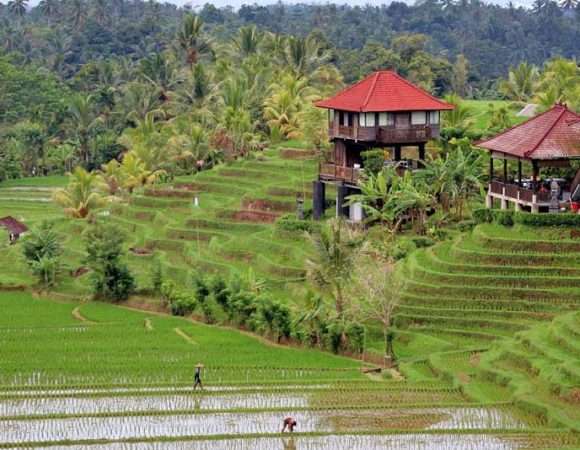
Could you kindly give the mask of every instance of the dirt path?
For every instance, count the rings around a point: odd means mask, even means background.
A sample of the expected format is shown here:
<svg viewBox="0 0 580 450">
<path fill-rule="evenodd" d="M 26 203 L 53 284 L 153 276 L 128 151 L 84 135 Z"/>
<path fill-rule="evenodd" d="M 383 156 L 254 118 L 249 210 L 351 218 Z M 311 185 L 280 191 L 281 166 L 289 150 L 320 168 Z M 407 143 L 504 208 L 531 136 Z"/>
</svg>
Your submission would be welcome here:
<svg viewBox="0 0 580 450">
<path fill-rule="evenodd" d="M 194 345 L 198 345 L 198 344 L 194 339 L 179 328 L 174 328 L 175 333 L 184 339 L 189 343 Z"/>
<path fill-rule="evenodd" d="M 80 311 L 80 306 L 76 306 L 72 311 L 72 316 L 77 320 L 84 323 L 89 324 L 96 324 L 96 322 L 90 320 L 83 316 Z"/>
</svg>

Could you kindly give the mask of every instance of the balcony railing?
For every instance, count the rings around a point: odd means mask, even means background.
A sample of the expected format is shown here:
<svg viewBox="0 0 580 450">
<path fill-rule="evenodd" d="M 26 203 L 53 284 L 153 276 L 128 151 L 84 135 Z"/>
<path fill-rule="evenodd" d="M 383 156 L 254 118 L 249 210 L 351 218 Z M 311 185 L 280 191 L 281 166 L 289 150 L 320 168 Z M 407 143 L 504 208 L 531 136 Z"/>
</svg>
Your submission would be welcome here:
<svg viewBox="0 0 580 450">
<path fill-rule="evenodd" d="M 361 169 L 356 169 L 356 168 L 340 166 L 330 163 L 321 163 L 319 169 L 319 175 L 321 179 L 332 181 L 342 181 L 350 184 L 357 185 L 359 178 Z"/>
<path fill-rule="evenodd" d="M 439 127 L 431 125 L 429 126 L 413 126 L 406 128 L 386 127 L 382 126 L 376 127 L 358 127 L 338 126 L 337 128 L 331 127 L 329 130 L 329 137 L 334 138 L 350 139 L 361 141 L 372 141 L 387 144 L 399 144 L 425 142 L 431 139 L 439 136 Z"/>
<path fill-rule="evenodd" d="M 511 183 L 505 183 L 498 181 L 492 181 L 489 186 L 490 193 L 506 197 L 526 203 L 533 203 L 540 204 L 538 203 L 549 204 L 551 200 L 551 193 L 538 191 L 521 187 L 519 185 Z"/>
</svg>

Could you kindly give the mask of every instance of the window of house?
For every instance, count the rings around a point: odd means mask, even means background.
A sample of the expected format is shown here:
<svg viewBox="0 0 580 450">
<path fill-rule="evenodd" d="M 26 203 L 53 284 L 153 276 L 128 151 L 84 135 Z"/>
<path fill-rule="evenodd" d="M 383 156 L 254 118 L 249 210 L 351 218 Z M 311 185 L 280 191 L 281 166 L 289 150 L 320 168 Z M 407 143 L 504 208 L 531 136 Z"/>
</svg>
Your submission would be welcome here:
<svg viewBox="0 0 580 450">
<path fill-rule="evenodd" d="M 379 126 L 394 126 L 395 121 L 395 117 L 393 113 L 382 112 L 380 113 L 379 114 Z"/>
<path fill-rule="evenodd" d="M 440 112 L 438 111 L 431 111 L 429 114 L 429 123 L 432 124 L 439 124 L 440 120 Z"/>
<path fill-rule="evenodd" d="M 375 118 L 376 116 L 374 112 L 372 113 L 368 113 L 364 114 L 366 117 L 366 126 L 369 127 L 374 127 L 376 122 L 375 123 Z"/>
<path fill-rule="evenodd" d="M 340 125 L 348 127 L 349 125 L 349 113 L 344 112 L 340 112 Z"/>
<path fill-rule="evenodd" d="M 422 111 L 415 111 L 417 112 L 412 112 L 411 117 L 411 124 L 414 125 L 422 125 L 426 124 L 426 112 Z"/>
</svg>

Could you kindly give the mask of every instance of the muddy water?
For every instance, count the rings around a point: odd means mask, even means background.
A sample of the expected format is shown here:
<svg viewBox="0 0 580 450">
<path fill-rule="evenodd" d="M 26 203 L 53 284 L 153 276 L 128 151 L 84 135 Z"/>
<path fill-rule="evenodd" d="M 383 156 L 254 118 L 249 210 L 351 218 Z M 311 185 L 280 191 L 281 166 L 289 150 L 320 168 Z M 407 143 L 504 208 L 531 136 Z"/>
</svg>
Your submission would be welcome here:
<svg viewBox="0 0 580 450">
<path fill-rule="evenodd" d="M 105 418 L 80 418 L 45 420 L 8 420 L 0 422 L 0 442 L 10 443 L 40 441 L 96 439 L 123 439 L 140 437 L 179 436 L 256 433 L 275 433 L 280 431 L 282 420 L 286 414 L 281 412 L 273 413 L 221 413 L 162 416 L 129 416 Z M 298 423 L 298 430 L 304 432 L 323 431 L 328 432 L 423 428 L 445 429 L 455 427 L 477 429 L 509 428 L 516 429 L 526 426 L 499 409 L 465 408 L 421 408 L 419 409 L 400 409 L 389 411 L 337 411 L 325 412 L 311 411 L 291 413 Z"/>
<path fill-rule="evenodd" d="M 542 447 L 530 447 L 531 442 L 505 439 L 488 435 L 438 435 L 410 434 L 408 435 L 372 436 L 354 435 L 314 437 L 239 439 L 211 441 L 150 443 L 146 444 L 116 444 L 92 446 L 48 447 L 40 450 L 188 450 L 358 450 L 377 450 L 394 449 L 417 450 L 513 450 L 535 448 Z"/>
<path fill-rule="evenodd" d="M 262 409 L 274 407 L 289 408 L 308 407 L 308 397 L 304 395 L 264 393 L 244 393 L 246 394 L 212 395 L 205 395 L 201 394 L 193 395 L 161 395 L 153 396 L 72 398 L 68 397 L 60 398 L 38 398 L 0 401 L 0 417 L 5 416 L 60 414 L 107 413 L 124 412 L 129 413 L 139 411 L 157 411 L 227 409 L 243 408 L 252 409 Z"/>
</svg>

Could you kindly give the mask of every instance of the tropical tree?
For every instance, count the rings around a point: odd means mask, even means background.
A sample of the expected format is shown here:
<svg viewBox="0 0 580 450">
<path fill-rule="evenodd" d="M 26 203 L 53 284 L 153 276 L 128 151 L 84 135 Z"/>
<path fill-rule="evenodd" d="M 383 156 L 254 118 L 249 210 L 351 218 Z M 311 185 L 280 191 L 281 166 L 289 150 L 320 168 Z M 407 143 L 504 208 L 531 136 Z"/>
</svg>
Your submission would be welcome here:
<svg viewBox="0 0 580 450">
<path fill-rule="evenodd" d="M 174 135 L 169 138 L 167 145 L 167 149 L 171 154 L 174 161 L 185 171 L 200 169 L 206 165 L 207 158 L 209 154 L 209 137 L 205 128 L 198 124 L 194 123 L 189 123 L 183 128 L 174 125 Z"/>
<path fill-rule="evenodd" d="M 63 207 L 66 214 L 74 218 L 85 218 L 91 211 L 104 205 L 105 201 L 102 193 L 104 189 L 104 185 L 98 174 L 89 172 L 79 166 L 70 174 L 68 186 L 64 189 L 59 189 L 53 194 L 53 198 L 56 203 Z"/>
<path fill-rule="evenodd" d="M 302 304 L 296 314 L 296 318 L 294 322 L 294 328 L 301 326 L 305 327 L 308 335 L 310 345 L 319 347 L 322 346 L 322 337 L 324 326 L 327 321 L 328 313 L 328 308 L 322 295 L 316 294 L 310 292 L 306 297 L 304 304 Z"/>
<path fill-rule="evenodd" d="M 314 255 L 306 260 L 307 277 L 321 292 L 329 293 L 333 300 L 336 313 L 339 318 L 343 317 L 347 304 L 346 288 L 352 280 L 354 266 L 357 253 L 362 243 L 361 237 L 351 230 L 342 219 L 333 219 L 323 226 L 318 233 L 307 234 L 314 250 Z"/>
<path fill-rule="evenodd" d="M 165 164 L 170 160 L 170 156 L 166 150 L 165 146 L 167 142 L 168 134 L 167 130 L 159 120 L 165 118 L 165 113 L 160 110 L 155 110 L 147 113 L 142 120 L 136 117 L 131 117 L 136 124 L 136 128 L 129 128 L 125 130 L 118 140 L 121 145 L 130 150 L 145 167 L 149 171 L 154 172 L 165 167 Z"/>
<path fill-rule="evenodd" d="M 377 322 L 381 324 L 385 348 L 385 365 L 389 367 L 394 359 L 392 323 L 395 310 L 400 305 L 405 285 L 403 276 L 393 266 L 367 251 L 368 246 L 357 259 L 352 283 L 350 287 L 350 293 L 356 301 L 351 303 L 351 315 L 363 323 L 372 322 Z"/>
<path fill-rule="evenodd" d="M 199 16 L 195 15 L 187 14 L 183 19 L 180 29 L 178 31 L 176 36 L 178 45 L 185 55 L 185 59 L 192 69 L 196 65 L 202 55 L 209 55 L 213 54 L 211 41 L 205 35 L 203 31 L 203 22 Z"/>
<path fill-rule="evenodd" d="M 443 115 L 443 126 L 449 128 L 465 131 L 468 131 L 474 123 L 472 109 L 466 105 L 459 96 L 453 94 L 445 97 L 445 101 L 455 106 L 453 110 L 445 111 Z"/>
<path fill-rule="evenodd" d="M 69 123 L 73 133 L 76 137 L 78 144 L 78 151 L 80 159 L 87 167 L 91 160 L 90 143 L 91 132 L 96 126 L 102 122 L 96 113 L 94 105 L 94 99 L 92 95 L 77 94 L 71 97 L 68 104 Z"/>
<path fill-rule="evenodd" d="M 25 237 L 22 244 L 22 249 L 24 257 L 33 274 L 39 278 L 39 282 L 46 287 L 52 286 L 55 282 L 60 269 L 60 257 L 62 253 L 62 247 L 60 243 L 60 239 L 51 222 L 43 221 L 39 226 L 34 228 Z"/>
<path fill-rule="evenodd" d="M 28 4 L 28 0 L 12 0 L 8 2 L 8 10 L 13 14 L 22 19 L 23 17 L 26 13 Z"/>
<path fill-rule="evenodd" d="M 578 0 L 560 0 L 559 4 L 561 8 L 567 10 L 571 10 L 575 8 L 580 4 Z"/>
<path fill-rule="evenodd" d="M 233 41 L 233 49 L 243 58 L 253 55 L 257 53 L 263 38 L 263 33 L 259 31 L 255 25 L 250 25 L 252 26 L 241 27 Z"/>
<path fill-rule="evenodd" d="M 59 11 L 59 5 L 58 0 L 42 0 L 39 4 L 40 12 L 41 10 L 42 15 L 46 17 L 49 26 L 52 18 L 56 17 Z"/>
<path fill-rule="evenodd" d="M 329 52 L 321 47 L 318 41 L 313 36 L 305 37 L 307 38 L 291 36 L 286 39 L 285 61 L 297 78 L 304 77 L 308 77 L 312 75 L 322 66 L 329 62 L 331 56 Z"/>
<path fill-rule="evenodd" d="M 133 152 L 128 152 L 123 158 L 121 169 L 121 176 L 123 181 L 123 185 L 130 194 L 137 188 L 143 187 L 149 184 L 155 183 L 160 176 L 165 172 L 159 169 L 153 170 L 148 169 L 146 164 L 141 160 L 137 154 Z"/>
<path fill-rule="evenodd" d="M 501 82 L 500 85 L 500 90 L 507 98 L 523 102 L 529 101 L 535 93 L 539 80 L 539 71 L 537 67 L 526 62 L 522 62 L 518 66 L 510 68 L 508 79 Z"/>
<path fill-rule="evenodd" d="M 175 88 L 177 84 L 181 81 L 177 69 L 171 60 L 167 57 L 160 53 L 154 53 L 140 61 L 140 73 L 143 79 L 157 89 L 159 98 L 163 101 L 168 100 L 171 91 Z"/>
<path fill-rule="evenodd" d="M 542 73 L 537 99 L 543 109 L 548 109 L 555 103 L 559 102 L 566 103 L 574 103 L 578 100 L 576 96 L 580 87 L 580 69 L 575 60 L 570 60 L 563 58 L 554 58 L 546 64 Z"/>
<path fill-rule="evenodd" d="M 114 159 L 105 164 L 101 166 L 100 174 L 103 181 L 106 186 L 107 193 L 112 196 L 113 196 L 119 193 L 124 184 L 125 173 L 121 165 L 117 160 Z"/>
</svg>

